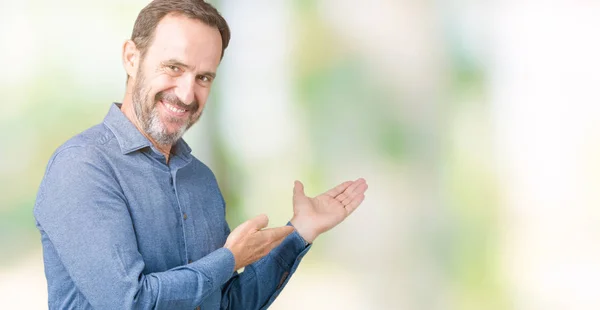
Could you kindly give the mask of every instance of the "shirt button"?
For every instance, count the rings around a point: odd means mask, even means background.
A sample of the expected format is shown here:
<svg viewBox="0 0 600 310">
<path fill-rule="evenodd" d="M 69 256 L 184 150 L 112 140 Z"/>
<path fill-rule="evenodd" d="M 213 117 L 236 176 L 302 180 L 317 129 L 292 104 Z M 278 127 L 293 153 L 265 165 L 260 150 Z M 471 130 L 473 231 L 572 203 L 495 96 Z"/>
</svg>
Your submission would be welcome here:
<svg viewBox="0 0 600 310">
<path fill-rule="evenodd" d="M 187 220 L 188 217 L 186 213 L 183 214 L 183 219 L 186 220 Z"/>
<path fill-rule="evenodd" d="M 193 262 L 190 258 L 188 261 L 189 264 Z"/>
<path fill-rule="evenodd" d="M 200 306 L 198 306 L 194 309 L 196 310 L 200 310 Z"/>
</svg>

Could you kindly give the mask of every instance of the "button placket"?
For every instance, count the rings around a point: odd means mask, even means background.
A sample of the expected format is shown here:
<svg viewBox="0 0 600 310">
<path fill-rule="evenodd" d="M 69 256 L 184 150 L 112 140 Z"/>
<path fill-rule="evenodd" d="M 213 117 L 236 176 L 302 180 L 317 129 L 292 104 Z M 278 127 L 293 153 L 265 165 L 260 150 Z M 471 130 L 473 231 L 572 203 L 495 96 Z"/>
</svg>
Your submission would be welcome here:
<svg viewBox="0 0 600 310">
<path fill-rule="evenodd" d="M 183 211 L 182 206 L 175 187 L 175 180 L 174 180 L 176 173 L 176 169 L 175 171 L 171 170 L 170 172 L 169 181 L 179 213 L 181 217 L 184 221 L 188 218 L 187 214 Z M 186 225 L 182 220 L 181 227 L 183 235 L 183 239 L 184 247 L 183 249 L 184 253 L 184 257 L 189 258 L 190 254 L 187 247 L 187 238 Z M 188 259 L 187 262 L 188 264 L 193 262 L 192 259 Z"/>
</svg>

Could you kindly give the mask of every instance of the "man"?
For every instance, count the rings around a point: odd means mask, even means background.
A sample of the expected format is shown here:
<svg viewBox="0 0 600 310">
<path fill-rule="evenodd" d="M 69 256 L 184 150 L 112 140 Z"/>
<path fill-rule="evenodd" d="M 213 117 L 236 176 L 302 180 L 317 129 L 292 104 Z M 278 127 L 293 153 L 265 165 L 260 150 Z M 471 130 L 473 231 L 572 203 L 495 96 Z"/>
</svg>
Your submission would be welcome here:
<svg viewBox="0 0 600 310">
<path fill-rule="evenodd" d="M 210 169 L 190 154 L 190 148 L 181 138 L 184 132 L 199 119 L 230 36 L 226 22 L 213 7 L 199 0 L 155 0 L 141 11 L 134 26 L 132 37 L 124 43 L 122 56 L 124 68 L 128 75 L 127 88 L 122 104 L 113 104 L 103 122 L 74 137 L 57 149 L 50 160 L 39 190 L 34 210 L 37 226 L 41 233 L 50 309 L 263 309 L 269 306 L 285 285 L 315 238 L 344 220 L 363 200 L 367 185 L 363 179 L 345 182 L 315 198 L 306 197 L 301 182 L 294 182 L 293 216 L 287 226 L 266 229 L 268 218 L 261 215 L 242 224 L 231 232 L 225 220 L 225 205 L 214 176 Z"/>
</svg>

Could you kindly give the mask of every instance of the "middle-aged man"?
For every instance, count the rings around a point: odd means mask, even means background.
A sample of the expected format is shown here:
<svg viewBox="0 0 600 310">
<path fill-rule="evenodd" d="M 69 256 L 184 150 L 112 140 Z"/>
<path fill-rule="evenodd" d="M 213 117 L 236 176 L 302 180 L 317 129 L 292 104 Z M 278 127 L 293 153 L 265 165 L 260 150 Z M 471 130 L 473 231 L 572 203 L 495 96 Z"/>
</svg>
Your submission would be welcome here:
<svg viewBox="0 0 600 310">
<path fill-rule="evenodd" d="M 50 309 L 261 309 L 269 306 L 285 285 L 316 237 L 343 221 L 363 200 L 367 185 L 363 179 L 345 182 L 314 198 L 307 197 L 300 182 L 295 182 L 293 196 L 293 216 L 287 226 L 266 229 L 268 218 L 261 215 L 242 224 L 231 232 L 225 220 L 225 204 L 214 176 L 210 169 L 190 154 L 191 150 L 181 137 L 186 130 L 200 118 L 219 64 L 231 36 L 226 22 L 212 6 L 200 0 L 155 0 L 143 9 L 136 20 L 131 39 L 124 42 L 122 54 L 123 65 L 128 76 L 126 91 L 122 104 L 112 104 L 103 122 L 74 137 L 58 148 L 51 158 L 39 190 L 34 210 L 37 226 L 41 233 Z"/>
</svg>

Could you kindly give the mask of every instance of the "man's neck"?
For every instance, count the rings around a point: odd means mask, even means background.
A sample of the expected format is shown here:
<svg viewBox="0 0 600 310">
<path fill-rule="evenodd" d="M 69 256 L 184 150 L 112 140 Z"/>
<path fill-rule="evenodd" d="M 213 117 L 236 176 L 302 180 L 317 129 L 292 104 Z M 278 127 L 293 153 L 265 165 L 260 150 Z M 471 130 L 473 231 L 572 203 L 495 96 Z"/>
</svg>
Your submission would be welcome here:
<svg viewBox="0 0 600 310">
<path fill-rule="evenodd" d="M 132 91 L 128 90 L 124 98 L 121 106 L 121 110 L 127 118 L 131 121 L 141 134 L 145 136 L 165 157 L 166 163 L 168 164 L 170 157 L 170 152 L 172 145 L 161 145 L 159 144 L 143 130 L 136 117 L 134 109 L 132 99 L 131 92 Z"/>
</svg>

